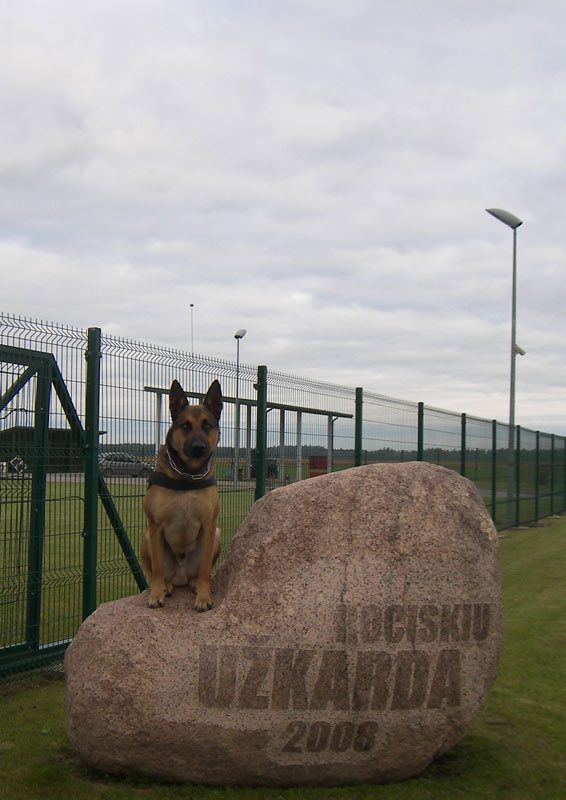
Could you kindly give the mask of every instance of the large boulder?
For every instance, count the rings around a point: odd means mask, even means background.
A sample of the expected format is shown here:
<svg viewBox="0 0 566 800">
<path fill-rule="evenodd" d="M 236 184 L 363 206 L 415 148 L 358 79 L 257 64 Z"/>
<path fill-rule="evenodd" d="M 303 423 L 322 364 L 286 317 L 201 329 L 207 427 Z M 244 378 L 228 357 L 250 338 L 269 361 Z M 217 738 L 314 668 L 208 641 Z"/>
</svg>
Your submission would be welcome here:
<svg viewBox="0 0 566 800">
<path fill-rule="evenodd" d="M 434 758 L 456 744 L 478 711 L 496 674 L 501 632 L 497 534 L 475 486 L 452 471 L 422 463 L 362 467 L 309 480 L 274 491 L 255 504 L 237 534 L 214 582 L 215 609 L 203 614 L 194 613 L 188 591 L 179 588 L 163 609 L 148 609 L 146 593 L 103 605 L 85 621 L 65 655 L 67 732 L 74 747 L 87 764 L 112 773 L 139 773 L 169 780 L 231 785 L 325 785 L 400 780 L 420 773 Z"/>
</svg>

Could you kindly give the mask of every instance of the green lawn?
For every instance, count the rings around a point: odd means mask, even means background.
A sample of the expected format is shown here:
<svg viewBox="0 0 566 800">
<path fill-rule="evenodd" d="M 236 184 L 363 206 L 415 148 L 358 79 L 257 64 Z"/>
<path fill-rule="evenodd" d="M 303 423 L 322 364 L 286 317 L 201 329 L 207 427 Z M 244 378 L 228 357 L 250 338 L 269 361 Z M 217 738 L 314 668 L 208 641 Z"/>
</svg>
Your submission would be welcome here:
<svg viewBox="0 0 566 800">
<path fill-rule="evenodd" d="M 331 790 L 210 789 L 203 787 L 169 785 L 143 780 L 120 780 L 94 773 L 83 767 L 69 747 L 64 728 L 63 681 L 38 675 L 17 678 L 0 685 L 0 756 L 2 767 L 0 796 L 16 800 L 109 798 L 113 799 L 170 800 L 177 798 L 280 800 L 317 800 L 337 798 L 391 800 L 448 800 L 490 798 L 505 800 L 557 800 L 565 796 L 566 694 L 563 667 L 564 646 L 566 642 L 566 594 L 563 587 L 566 570 L 566 517 L 548 519 L 542 527 L 508 531 L 501 540 L 502 575 L 505 615 L 504 641 L 498 678 L 484 708 L 458 746 L 431 766 L 420 778 L 389 786 L 361 786 Z"/>
</svg>

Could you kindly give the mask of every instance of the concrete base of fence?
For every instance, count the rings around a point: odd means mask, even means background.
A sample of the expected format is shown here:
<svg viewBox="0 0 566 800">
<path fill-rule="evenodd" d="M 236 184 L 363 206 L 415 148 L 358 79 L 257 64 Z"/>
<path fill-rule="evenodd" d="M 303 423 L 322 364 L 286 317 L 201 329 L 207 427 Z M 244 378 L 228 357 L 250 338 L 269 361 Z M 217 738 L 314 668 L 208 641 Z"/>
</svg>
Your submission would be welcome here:
<svg viewBox="0 0 566 800">
<path fill-rule="evenodd" d="M 480 707 L 496 674 L 501 632 L 497 534 L 474 485 L 450 470 L 423 463 L 367 466 L 315 478 L 273 491 L 255 505 L 236 536 L 214 583 L 215 609 L 203 614 L 194 613 L 188 591 L 178 590 L 163 609 L 148 609 L 146 593 L 103 605 L 85 621 L 65 656 L 67 732 L 74 747 L 87 764 L 111 773 L 136 773 L 176 781 L 229 785 L 330 785 L 401 780 L 416 775 L 459 740 Z"/>
</svg>

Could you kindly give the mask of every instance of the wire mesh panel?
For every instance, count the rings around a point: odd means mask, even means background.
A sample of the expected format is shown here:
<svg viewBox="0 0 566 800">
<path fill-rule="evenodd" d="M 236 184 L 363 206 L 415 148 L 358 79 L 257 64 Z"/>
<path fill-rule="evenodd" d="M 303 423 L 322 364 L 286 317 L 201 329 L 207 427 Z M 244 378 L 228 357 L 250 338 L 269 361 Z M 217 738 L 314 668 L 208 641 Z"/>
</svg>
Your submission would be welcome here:
<svg viewBox="0 0 566 800">
<path fill-rule="evenodd" d="M 517 519 L 519 523 L 523 524 L 534 521 L 537 517 L 537 434 L 533 431 L 521 428 L 519 432 L 516 456 L 516 491 Z"/>
<path fill-rule="evenodd" d="M 83 475 L 84 469 L 83 452 L 71 430 L 57 397 L 52 391 L 52 408 L 48 447 L 49 456 L 46 480 L 45 507 L 45 526 L 42 577 L 41 621 L 43 642 L 52 644 L 70 641 L 82 619 L 83 545 L 84 521 L 84 494 Z"/>
<path fill-rule="evenodd" d="M 467 416 L 465 425 L 464 475 L 475 483 L 487 507 L 491 511 L 496 500 L 495 491 L 495 482 L 496 456 L 493 446 L 493 422 L 486 420 Z"/>
<path fill-rule="evenodd" d="M 538 482 L 537 486 L 538 492 L 538 510 L 541 517 L 547 516 L 553 513 L 553 494 L 554 484 L 556 477 L 556 468 L 553 462 L 553 436 L 542 432 L 539 436 L 539 453 Z"/>
<path fill-rule="evenodd" d="M 257 374 L 254 367 L 230 362 L 221 362 L 222 370 L 215 376 L 220 380 L 223 393 L 223 410 L 221 420 L 221 436 L 217 451 L 217 475 L 221 506 L 220 520 L 219 524 L 223 546 L 221 560 L 225 555 L 228 544 L 254 502 L 255 494 L 255 453 L 257 422 L 256 396 L 255 383 Z"/>
<path fill-rule="evenodd" d="M 487 420 L 470 416 L 466 417 L 465 439 L 466 449 L 464 462 L 465 466 L 465 476 L 475 482 L 481 490 L 483 496 L 487 497 L 491 491 L 493 466 L 493 423 Z"/>
<path fill-rule="evenodd" d="M 460 472 L 462 461 L 462 452 L 461 448 L 462 434 L 462 415 L 437 409 L 426 407 L 424 417 L 423 444 L 423 454 L 424 460 Z"/>
<path fill-rule="evenodd" d="M 395 462 L 413 461 L 417 459 L 417 404 L 385 397 L 370 393 L 364 392 L 363 396 L 362 463 Z"/>
<path fill-rule="evenodd" d="M 566 437 L 556 436 L 555 439 L 554 470 L 554 489 L 552 509 L 554 513 L 566 510 Z"/>
<path fill-rule="evenodd" d="M 0 395 L 2 399 L 0 417 L 0 655 L 2 662 L 38 663 L 57 645 L 63 646 L 74 633 L 81 620 L 82 602 L 82 481 L 76 477 L 82 472 L 82 453 L 76 438 L 72 433 L 52 382 L 51 353 L 55 351 L 75 390 L 82 380 L 84 340 L 78 331 L 14 318 L 0 317 Z"/>
<path fill-rule="evenodd" d="M 502 528 L 509 527 L 515 524 L 517 520 L 515 498 L 516 487 L 514 449 L 515 436 L 510 439 L 509 425 L 502 423 L 496 423 L 496 464 L 495 487 L 496 498 L 495 507 L 495 522 L 497 527 Z M 512 443 L 513 447 L 508 446 Z"/>
<path fill-rule="evenodd" d="M 28 578 L 28 561 L 31 506 L 31 481 L 26 473 L 4 474 L 0 478 L 1 501 L 0 506 L 0 558 L 2 566 L 2 572 L 0 580 L 0 648 L 12 647 L 25 642 L 26 601 Z"/>
<path fill-rule="evenodd" d="M 84 413 L 84 386 L 86 369 L 84 355 L 86 344 L 86 334 L 84 329 L 9 315 L 0 312 L 0 343 L 52 354 L 58 365 L 78 413 L 82 419 Z"/>
<path fill-rule="evenodd" d="M 338 385 L 326 384 L 276 372 L 268 372 L 267 457 L 267 489 L 272 489 L 285 484 L 354 466 L 354 413 L 355 391 Z"/>
</svg>

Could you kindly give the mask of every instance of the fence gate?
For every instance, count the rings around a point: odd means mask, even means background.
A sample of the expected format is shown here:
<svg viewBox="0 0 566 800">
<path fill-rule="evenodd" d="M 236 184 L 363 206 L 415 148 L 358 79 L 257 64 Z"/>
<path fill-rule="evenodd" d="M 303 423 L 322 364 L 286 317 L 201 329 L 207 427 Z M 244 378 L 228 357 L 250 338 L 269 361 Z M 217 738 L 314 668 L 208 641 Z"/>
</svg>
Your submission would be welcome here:
<svg viewBox="0 0 566 800">
<path fill-rule="evenodd" d="M 98 412 L 99 329 L 90 329 L 87 351 L 87 381 L 84 428 L 54 357 L 49 353 L 2 345 L 0 349 L 0 675 L 41 664 L 59 656 L 68 644 L 80 623 L 96 606 L 97 529 L 99 500 L 108 516 L 139 589 L 145 588 L 145 580 L 105 481 L 99 473 L 97 460 Z"/>
</svg>

